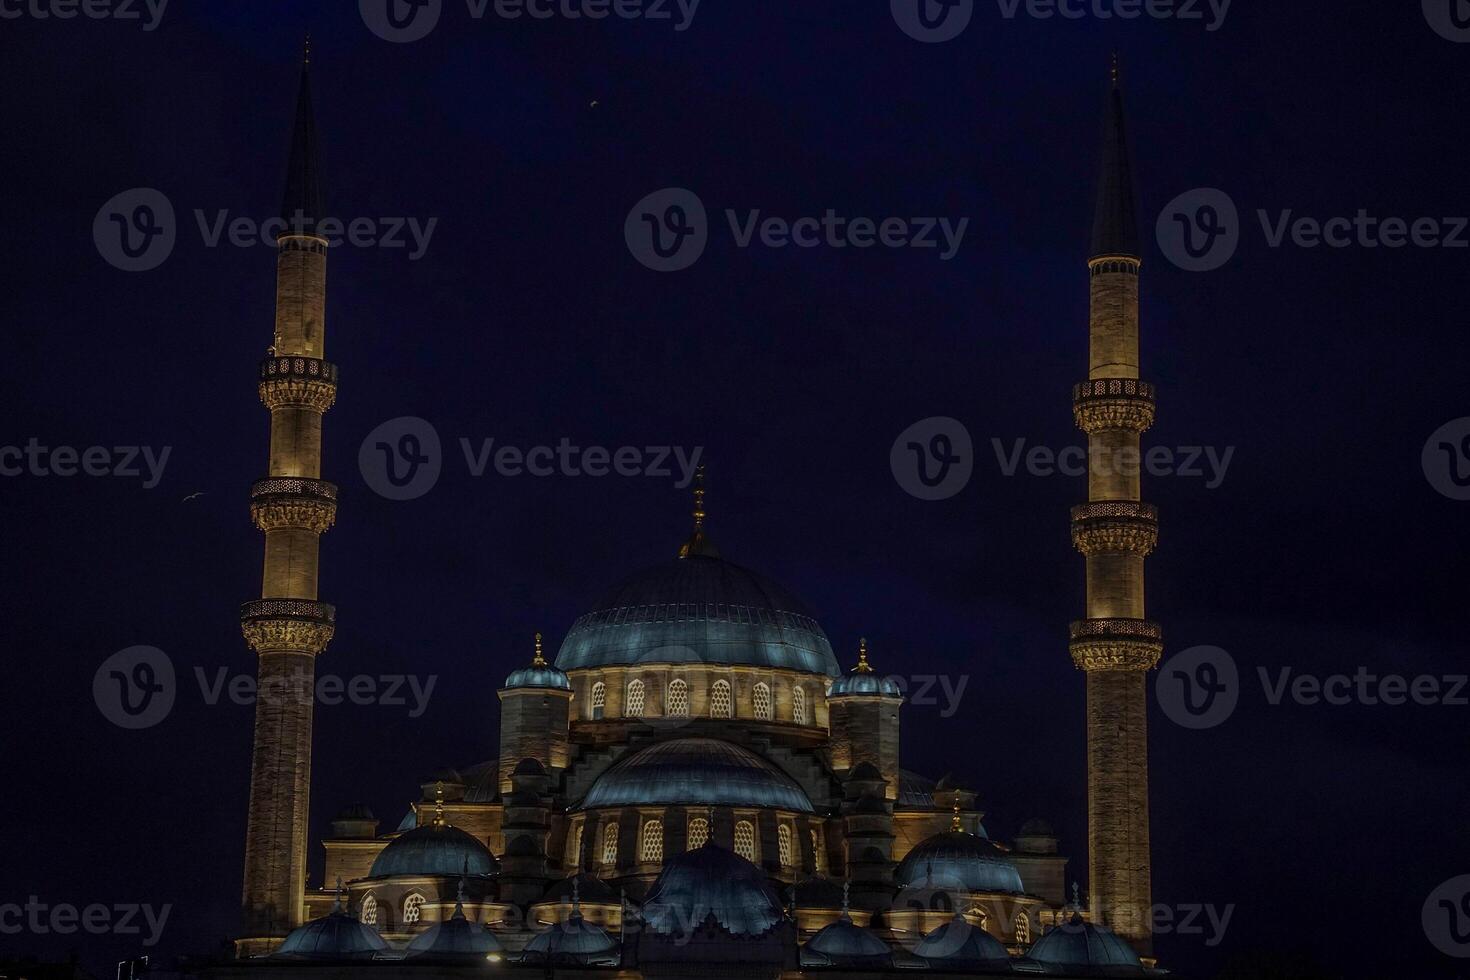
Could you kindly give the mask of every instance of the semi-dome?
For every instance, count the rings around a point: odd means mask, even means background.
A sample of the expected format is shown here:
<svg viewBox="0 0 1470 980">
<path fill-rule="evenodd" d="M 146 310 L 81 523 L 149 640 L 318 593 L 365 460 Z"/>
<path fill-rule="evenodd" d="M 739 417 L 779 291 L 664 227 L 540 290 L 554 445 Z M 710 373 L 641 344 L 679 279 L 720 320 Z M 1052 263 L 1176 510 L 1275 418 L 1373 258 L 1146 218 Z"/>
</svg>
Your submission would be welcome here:
<svg viewBox="0 0 1470 980">
<path fill-rule="evenodd" d="M 502 946 L 487 926 L 467 920 L 463 908 L 463 888 L 451 918 L 435 924 L 411 940 L 406 950 L 407 956 L 434 959 L 481 960 L 501 952 Z"/>
<path fill-rule="evenodd" d="M 1069 921 L 1048 931 L 1035 942 L 1025 959 L 1041 966 L 1045 972 L 1070 974 L 1080 972 L 1096 976 L 1142 976 L 1144 970 L 1138 955 L 1129 944 L 1106 927 L 1086 921 L 1077 913 Z"/>
<path fill-rule="evenodd" d="M 763 936 L 783 921 L 784 915 L 780 899 L 762 871 L 749 861 L 707 840 L 701 847 L 678 854 L 667 862 L 649 892 L 642 907 L 642 918 L 649 932 L 666 936 L 687 936 L 711 919 L 723 930 L 734 936 Z"/>
<path fill-rule="evenodd" d="M 566 920 L 553 923 L 530 940 L 521 954 L 521 963 L 563 963 L 583 965 L 617 965 L 619 959 L 617 942 L 602 928 L 585 920 L 579 909 L 575 908 Z"/>
<path fill-rule="evenodd" d="M 822 966 L 827 965 L 880 969 L 892 966 L 892 952 L 888 945 L 871 932 L 856 925 L 845 910 L 840 918 L 819 930 L 802 948 L 802 965 Z"/>
<path fill-rule="evenodd" d="M 580 804 L 581 809 L 620 806 L 697 805 L 767 807 L 805 813 L 815 811 L 804 791 L 792 778 L 748 749 L 721 740 L 709 738 L 679 738 L 656 743 L 623 757 L 595 781 Z"/>
<path fill-rule="evenodd" d="M 985 837 L 963 831 L 953 830 L 924 839 L 908 853 L 895 871 L 895 882 L 902 887 L 938 890 L 950 889 L 968 892 L 991 892 L 1024 893 L 1024 887 L 1019 872 L 1000 847 Z"/>
<path fill-rule="evenodd" d="M 916 955 L 942 968 L 969 969 L 1004 967 L 1011 960 L 1004 945 L 983 928 L 957 914 L 954 918 L 926 934 L 913 950 Z"/>
<path fill-rule="evenodd" d="M 372 878 L 403 875 L 424 875 L 457 876 L 463 874 L 485 876 L 498 871 L 495 860 L 483 843 L 473 836 L 436 819 L 433 823 L 415 828 L 394 839 L 378 854 L 367 876 Z"/>
<path fill-rule="evenodd" d="M 310 921 L 292 931 L 272 954 L 273 958 L 294 959 L 371 959 L 376 952 L 387 949 L 387 944 L 375 930 L 342 910 L 339 903 L 328 915 Z"/>
<path fill-rule="evenodd" d="M 635 574 L 613 589 L 573 624 L 554 662 L 563 671 L 621 665 L 680 663 L 747 665 L 837 676 L 840 671 L 825 633 L 803 604 L 787 590 L 755 572 L 712 555 L 695 553 Z"/>
</svg>

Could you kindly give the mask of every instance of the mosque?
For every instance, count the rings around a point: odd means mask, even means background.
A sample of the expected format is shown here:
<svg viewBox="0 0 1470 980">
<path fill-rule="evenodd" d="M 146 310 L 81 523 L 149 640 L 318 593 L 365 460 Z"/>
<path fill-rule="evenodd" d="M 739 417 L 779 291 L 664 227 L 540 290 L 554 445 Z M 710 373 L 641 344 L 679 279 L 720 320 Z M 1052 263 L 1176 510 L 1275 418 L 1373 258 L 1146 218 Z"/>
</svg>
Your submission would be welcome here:
<svg viewBox="0 0 1470 980">
<path fill-rule="evenodd" d="M 1071 624 L 1070 654 L 1088 684 L 1089 895 L 1068 889 L 1067 858 L 1049 824 L 1033 818 L 1005 842 L 988 836 L 973 789 L 904 768 L 901 735 L 902 694 L 864 644 L 840 660 L 819 623 L 789 589 L 721 555 L 707 527 L 703 478 L 695 481 L 692 529 L 664 563 L 625 578 L 572 623 L 552 657 L 537 636 L 501 689 L 499 755 L 429 772 L 409 813 L 386 826 L 363 805 L 345 806 L 332 821 L 321 885 L 307 885 L 312 702 L 285 697 L 257 705 L 242 903 L 244 920 L 234 959 L 211 971 L 223 977 L 376 971 L 383 975 L 482 970 L 602 971 L 607 977 L 849 975 L 918 970 L 979 975 L 1142 976 L 1159 974 L 1148 939 L 1149 849 L 1144 679 L 1162 651 L 1159 628 L 1143 618 L 1143 562 L 1157 539 L 1157 512 L 1139 501 L 1138 478 L 1106 457 L 1133 450 L 1153 419 L 1153 388 L 1138 379 L 1138 238 L 1116 67 L 1106 110 L 1102 172 L 1088 270 L 1092 301 L 1089 379 L 1073 387 L 1074 416 L 1103 464 L 1090 478 L 1090 502 L 1072 510 L 1072 537 L 1087 566 L 1087 617 Z M 336 397 L 337 368 L 324 358 L 326 237 L 314 225 L 324 212 L 308 68 L 302 68 L 282 215 L 296 220 L 278 242 L 274 341 L 259 373 L 259 397 L 271 413 L 270 472 L 252 488 L 251 514 L 266 541 L 262 596 L 242 606 L 242 632 L 259 659 L 260 682 L 309 693 L 316 662 L 333 635 L 336 609 L 317 597 L 318 538 L 336 521 L 337 491 L 320 473 L 322 418 Z"/>
</svg>

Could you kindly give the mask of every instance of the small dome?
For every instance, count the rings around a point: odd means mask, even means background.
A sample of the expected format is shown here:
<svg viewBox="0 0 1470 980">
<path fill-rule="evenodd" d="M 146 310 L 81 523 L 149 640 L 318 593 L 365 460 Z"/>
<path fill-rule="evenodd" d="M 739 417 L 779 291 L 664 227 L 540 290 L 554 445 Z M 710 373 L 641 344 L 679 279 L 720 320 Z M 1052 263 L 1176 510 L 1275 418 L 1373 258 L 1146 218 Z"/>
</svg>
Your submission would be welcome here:
<svg viewBox="0 0 1470 980">
<path fill-rule="evenodd" d="M 1040 965 L 1048 972 L 1072 973 L 1081 968 L 1093 974 L 1105 976 L 1140 976 L 1144 974 L 1143 966 L 1137 954 L 1127 942 L 1105 927 L 1084 920 L 1075 913 L 1069 922 L 1051 929 L 1036 941 L 1025 959 Z"/>
<path fill-rule="evenodd" d="M 567 962 L 588 965 L 616 965 L 619 959 L 617 942 L 605 930 L 585 920 L 579 911 L 573 911 L 566 920 L 556 922 L 532 938 L 522 952 L 521 963 Z"/>
<path fill-rule="evenodd" d="M 969 892 L 991 892 L 1024 893 L 1024 887 L 1018 871 L 1002 849 L 985 837 L 962 831 L 950 831 L 925 839 L 906 855 L 895 871 L 895 882 L 902 887 L 940 890 L 951 889 Z"/>
<path fill-rule="evenodd" d="M 891 948 L 874 934 L 854 924 L 845 912 L 842 917 L 818 931 L 802 948 L 802 965 L 827 965 L 872 968 L 884 968 L 892 966 Z"/>
<path fill-rule="evenodd" d="M 448 920 L 435 924 L 411 940 L 406 951 L 408 957 L 423 956 L 431 958 L 482 960 L 491 954 L 500 952 L 503 947 L 487 927 L 470 921 L 464 915 L 462 906 L 457 905 L 453 916 Z"/>
<path fill-rule="evenodd" d="M 915 955 L 935 963 L 958 968 L 973 968 L 1006 964 L 1010 958 L 1004 945 L 983 928 L 957 916 L 926 935 L 914 949 Z"/>
<path fill-rule="evenodd" d="M 306 923 L 292 931 L 272 954 L 271 958 L 355 959 L 370 959 L 376 952 L 387 949 L 387 944 L 375 930 L 338 908 L 327 915 Z"/>
<path fill-rule="evenodd" d="M 532 757 L 528 757 L 520 760 L 514 768 L 512 774 L 517 775 L 543 776 L 547 774 L 544 766 L 540 761 Z"/>
<path fill-rule="evenodd" d="M 668 936 L 687 936 L 711 919 L 733 936 L 763 936 L 783 921 L 784 913 L 780 899 L 761 870 L 743 858 L 708 841 L 699 848 L 681 853 L 668 860 L 649 892 L 642 908 L 642 918 L 650 932 Z"/>
<path fill-rule="evenodd" d="M 815 812 L 812 804 L 798 784 L 774 765 L 747 749 L 721 740 L 706 738 L 678 738 L 657 743 L 624 756 L 596 780 L 580 804 L 581 809 L 618 806 L 700 805 L 768 807 L 803 813 Z"/>
<path fill-rule="evenodd" d="M 853 671 L 843 675 L 834 681 L 828 693 L 828 699 L 857 696 L 869 696 L 902 697 L 902 691 L 894 680 L 874 673 Z"/>
<path fill-rule="evenodd" d="M 549 664 L 541 666 L 532 665 L 515 670 L 508 676 L 503 689 L 540 689 L 571 690 L 570 681 L 566 673 Z"/>
<path fill-rule="evenodd" d="M 676 559 L 634 575 L 612 590 L 574 623 L 556 657 L 557 667 L 567 670 L 650 663 L 738 664 L 835 676 L 840 672 L 827 637 L 799 600 L 782 587 L 754 572 L 706 553 Z"/>
<path fill-rule="evenodd" d="M 849 781 L 877 781 L 883 779 L 881 772 L 873 763 L 865 761 L 852 768 L 848 776 Z"/>
<path fill-rule="evenodd" d="M 367 876 L 372 878 L 402 875 L 458 876 L 464 874 L 483 876 L 493 874 L 498 870 L 493 856 L 477 838 L 448 824 L 430 824 L 411 830 L 392 840 L 377 856 Z"/>
</svg>

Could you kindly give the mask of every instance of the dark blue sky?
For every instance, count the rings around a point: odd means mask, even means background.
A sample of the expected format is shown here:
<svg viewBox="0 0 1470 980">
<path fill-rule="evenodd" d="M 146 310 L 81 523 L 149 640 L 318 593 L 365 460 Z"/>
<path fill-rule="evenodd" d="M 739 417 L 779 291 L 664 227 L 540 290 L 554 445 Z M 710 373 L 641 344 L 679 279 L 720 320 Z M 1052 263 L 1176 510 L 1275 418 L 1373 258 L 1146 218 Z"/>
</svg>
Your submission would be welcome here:
<svg viewBox="0 0 1470 980">
<path fill-rule="evenodd" d="M 991 442 L 1073 446 L 1069 388 L 1086 374 L 1087 240 L 1108 51 L 1122 51 L 1144 244 L 1142 372 L 1160 388 L 1151 445 L 1235 448 L 1226 479 L 1148 478 L 1143 493 L 1163 511 L 1160 551 L 1148 562 L 1150 615 L 1165 626 L 1169 653 L 1205 643 L 1228 649 L 1247 680 L 1236 715 L 1216 729 L 1187 732 L 1150 703 L 1156 902 L 1235 907 L 1223 944 L 1163 935 L 1163 961 L 1206 977 L 1255 952 L 1297 957 L 1297 976 L 1454 976 L 1419 926 L 1422 902 L 1441 881 L 1469 871 L 1466 707 L 1269 705 L 1255 672 L 1464 674 L 1465 505 L 1436 493 L 1419 465 L 1426 438 L 1466 409 L 1465 249 L 1270 248 L 1255 215 L 1450 217 L 1470 213 L 1462 175 L 1470 49 L 1437 36 L 1416 4 L 1237 2 L 1216 32 L 1196 22 L 1008 19 L 988 1 L 956 40 L 922 45 L 900 33 L 884 4 L 701 4 L 689 30 L 642 20 L 476 20 L 455 0 L 423 41 L 391 45 L 366 30 L 354 3 L 170 2 L 156 30 L 117 20 L 0 19 L 0 116 L 6 120 L 5 307 L 10 367 L 1 444 L 172 447 L 158 487 L 123 478 L 4 477 L 9 810 L 0 840 L 0 901 L 173 903 L 162 953 L 206 950 L 233 930 L 241 878 L 251 708 L 202 703 L 193 670 L 254 673 L 235 613 L 259 588 L 261 538 L 248 519 L 248 486 L 265 472 L 268 417 L 254 394 L 254 369 L 272 335 L 273 250 L 204 245 L 192 212 L 268 218 L 279 204 L 301 35 L 309 26 L 328 211 L 341 216 L 438 218 L 427 253 L 343 246 L 329 254 L 328 352 L 344 380 L 326 424 L 324 476 L 343 487 L 339 523 L 323 540 L 321 595 L 340 610 L 324 673 L 438 675 L 429 711 L 343 706 L 317 712 L 312 840 L 339 807 L 360 799 L 395 824 L 429 770 L 495 754 L 499 685 L 542 629 L 554 648 L 575 616 L 625 573 L 671 556 L 687 530 L 688 495 L 665 478 L 470 477 L 456 442 L 705 447 L 711 533 L 727 557 L 764 571 L 808 600 L 847 665 L 865 634 L 880 670 L 967 679 L 957 716 L 918 704 L 905 710 L 905 764 L 974 785 L 999 838 L 1035 814 L 1054 822 L 1086 885 L 1083 685 L 1066 652 L 1066 623 L 1082 614 L 1083 563 L 1068 543 L 1067 507 L 1086 499 L 1085 480 L 1001 473 Z M 951 262 L 923 250 L 738 249 L 722 225 L 725 208 L 780 216 L 969 217 L 968 234 Z M 670 275 L 645 270 L 623 244 L 623 220 L 640 197 L 670 185 L 693 189 L 719 223 L 697 265 Z M 1196 186 L 1226 190 L 1246 221 L 1240 251 L 1222 270 L 1191 275 L 1159 254 L 1152 227 L 1165 203 Z M 169 719 L 143 732 L 121 731 L 100 715 L 90 690 L 103 659 L 135 643 L 164 649 L 186 681 Z M 432 421 L 449 450 L 437 488 L 408 503 L 375 496 L 356 467 L 358 444 L 380 422 L 411 414 Z M 959 496 L 927 503 L 905 494 L 889 471 L 889 445 L 910 423 L 939 414 L 961 419 L 976 442 L 975 477 Z M 181 218 L 177 247 L 158 269 L 128 274 L 102 261 L 92 218 L 111 196 L 140 185 L 164 192 Z M 123 939 L 0 935 L 0 948 L 115 959 Z"/>
</svg>

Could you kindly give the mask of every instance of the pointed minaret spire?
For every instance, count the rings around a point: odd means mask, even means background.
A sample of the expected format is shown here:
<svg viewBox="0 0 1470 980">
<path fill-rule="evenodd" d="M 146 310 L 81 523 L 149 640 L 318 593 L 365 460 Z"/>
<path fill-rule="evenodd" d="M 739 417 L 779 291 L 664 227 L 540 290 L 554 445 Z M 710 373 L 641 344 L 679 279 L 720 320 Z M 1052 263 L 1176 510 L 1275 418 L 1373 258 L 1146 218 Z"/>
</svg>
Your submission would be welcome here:
<svg viewBox="0 0 1470 980">
<path fill-rule="evenodd" d="M 957 790 L 954 797 L 951 832 L 963 832 L 963 827 L 961 817 L 961 802 L 960 795 Z"/>
<path fill-rule="evenodd" d="M 867 653 L 867 643 L 866 638 L 860 638 L 860 642 L 858 662 L 853 669 L 853 673 L 867 674 L 872 672 L 872 668 L 868 660 Z"/>
<path fill-rule="evenodd" d="M 704 501 L 706 491 L 704 486 L 705 466 L 701 464 L 697 467 L 693 483 L 694 508 L 692 512 L 693 520 L 693 528 L 690 538 L 680 547 L 679 558 L 687 558 L 692 556 L 718 558 L 720 553 L 709 540 L 704 532 L 704 524 L 706 516 Z"/>
<path fill-rule="evenodd" d="M 532 663 L 532 667 L 544 667 L 548 665 L 543 655 L 542 644 L 543 638 L 542 633 L 538 632 L 534 636 L 535 647 L 535 651 Z"/>
<path fill-rule="evenodd" d="M 304 44 L 302 65 L 293 126 L 281 215 L 290 233 L 307 234 L 314 232 L 315 222 L 324 217 L 320 181 L 319 150 L 313 110 L 310 83 L 310 37 L 308 33 Z"/>
<path fill-rule="evenodd" d="M 1141 257 L 1138 230 L 1135 198 L 1125 122 L 1118 55 L 1114 52 L 1110 72 L 1111 81 L 1104 120 L 1103 143 L 1100 174 L 1098 181 L 1090 257 L 1109 256 Z"/>
</svg>

